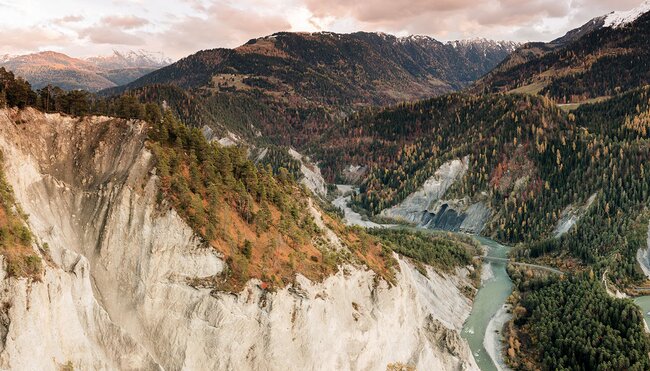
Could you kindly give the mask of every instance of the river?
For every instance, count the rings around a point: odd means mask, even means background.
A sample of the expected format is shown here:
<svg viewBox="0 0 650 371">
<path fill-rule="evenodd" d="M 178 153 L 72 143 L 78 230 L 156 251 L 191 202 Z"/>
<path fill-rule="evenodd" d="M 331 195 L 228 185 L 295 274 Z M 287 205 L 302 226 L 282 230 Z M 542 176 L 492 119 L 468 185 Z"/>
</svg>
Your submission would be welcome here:
<svg viewBox="0 0 650 371">
<path fill-rule="evenodd" d="M 506 271 L 506 262 L 486 261 L 483 265 L 483 279 L 474 301 L 471 313 L 464 325 L 461 336 L 467 340 L 474 356 L 476 362 L 480 369 L 484 371 L 502 370 L 507 368 L 503 361 L 503 357 L 498 354 L 502 352 L 501 331 L 503 324 L 508 318 L 503 307 L 505 301 L 512 291 L 513 285 Z M 487 255 L 491 257 L 503 258 L 507 256 L 509 248 L 487 238 L 474 236 L 487 250 Z M 650 295 L 636 297 L 632 300 L 641 308 L 647 327 L 650 331 Z M 495 366 L 494 358 L 499 365 Z M 500 333 L 494 333 L 497 328 Z"/>
<path fill-rule="evenodd" d="M 499 333 L 490 333 L 486 338 L 486 332 L 491 320 L 500 310 L 513 289 L 513 285 L 506 271 L 506 262 L 489 262 L 483 263 L 482 282 L 474 301 L 471 313 L 465 323 L 461 336 L 467 340 L 474 356 L 476 362 L 481 370 L 498 370 L 485 346 L 487 344 L 493 356 L 501 351 L 500 332 L 501 330 L 499 326 Z M 481 237 L 475 237 L 487 250 L 487 255 L 491 257 L 506 258 L 509 248 L 489 239 Z M 501 363 L 499 368 L 505 368 Z"/>
<path fill-rule="evenodd" d="M 468 341 L 471 350 L 477 364 L 481 370 L 488 371 L 504 369 L 501 358 L 497 356 L 502 350 L 500 336 L 502 321 L 507 318 L 502 308 L 507 298 L 512 291 L 513 285 L 506 271 L 506 262 L 490 261 L 485 261 L 483 265 L 482 282 L 475 298 L 470 315 L 465 323 L 461 336 Z M 346 224 L 368 227 L 394 227 L 387 225 L 380 225 L 364 219 L 349 207 L 350 194 L 354 188 L 344 185 L 337 185 L 341 194 L 333 203 L 337 207 L 343 210 Z M 509 248 L 485 237 L 473 236 L 486 248 L 488 256 L 498 258 L 506 258 Z M 433 233 L 433 230 L 399 226 L 403 228 Z M 493 358 L 497 358 L 501 367 L 496 368 Z M 490 322 L 498 311 L 497 321 Z M 488 326 L 492 332 L 486 337 Z M 485 344 L 489 345 L 490 351 L 486 351 Z M 494 333 L 497 328 L 500 333 Z"/>
<path fill-rule="evenodd" d="M 650 296 L 642 296 L 634 299 L 634 302 L 641 307 L 644 317 L 646 323 L 649 328 L 650 328 Z"/>
<path fill-rule="evenodd" d="M 501 333 L 503 325 L 509 317 L 504 307 L 504 303 L 513 290 L 513 285 L 506 271 L 506 262 L 492 261 L 484 261 L 481 285 L 474 300 L 471 312 L 463 327 L 461 335 L 468 343 L 477 364 L 482 371 L 497 371 L 507 369 L 500 354 L 503 349 L 501 342 Z M 344 211 L 347 223 L 367 227 L 394 227 L 391 225 L 380 225 L 365 220 L 348 206 L 349 197 L 341 196 L 333 203 Z M 487 249 L 487 257 L 506 258 L 509 248 L 490 239 L 477 236 L 473 236 Z M 650 329 L 650 295 L 635 298 L 634 302 L 641 307 L 646 323 Z M 407 229 L 416 229 L 422 231 L 432 231 L 426 229 L 407 227 Z M 349 189 L 341 189 L 342 193 L 353 190 Z M 650 229 L 649 231 L 649 246 L 650 244 Z M 498 364 L 496 367 L 494 358 Z"/>
</svg>

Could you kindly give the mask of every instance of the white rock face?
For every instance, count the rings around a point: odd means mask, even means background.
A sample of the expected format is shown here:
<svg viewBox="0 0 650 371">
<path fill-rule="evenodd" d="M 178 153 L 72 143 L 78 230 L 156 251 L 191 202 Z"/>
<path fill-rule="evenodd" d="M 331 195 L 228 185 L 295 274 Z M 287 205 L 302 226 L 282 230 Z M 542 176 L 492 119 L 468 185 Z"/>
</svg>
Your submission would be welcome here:
<svg viewBox="0 0 650 371">
<path fill-rule="evenodd" d="M 458 334 L 472 304 L 460 291 L 470 283 L 467 269 L 460 269 L 453 275 L 441 275 L 430 269 L 425 278 L 408 262 L 399 258 L 400 272 L 394 287 L 376 279 L 373 272 L 350 266 L 319 284 L 298 276 L 296 285 L 271 294 L 261 291 L 253 281 L 238 295 L 219 293 L 190 286 L 188 280 L 218 275 L 225 266 L 217 252 L 201 245 L 185 222 L 172 210 L 156 206 L 157 185 L 151 154 L 144 148 L 144 124 L 99 118 L 81 120 L 53 115 L 44 115 L 31 110 L 21 113 L 24 123 L 15 124 L 15 111 L 0 111 L 0 148 L 6 157 L 4 170 L 22 208 L 29 216 L 29 224 L 40 244 L 48 242 L 50 252 L 42 282 L 29 282 L 0 274 L 0 300 L 6 304 L 0 312 L 0 368 L 18 370 L 56 370 L 69 362 L 77 369 L 254 370 L 384 370 L 392 361 L 411 364 L 422 370 L 477 369 L 466 342 Z"/>
<path fill-rule="evenodd" d="M 482 201 L 472 203 L 468 196 L 462 199 L 444 200 L 438 200 L 434 202 L 432 206 L 427 209 L 422 211 L 423 216 L 420 223 L 422 227 L 433 229 L 443 229 L 475 234 L 481 233 L 493 212 Z"/>
<path fill-rule="evenodd" d="M 478 202 L 470 205 L 465 209 L 460 209 L 459 212 L 466 216 L 459 229 L 462 232 L 477 234 L 481 233 L 492 215 L 492 212 L 484 202 Z"/>
<path fill-rule="evenodd" d="M 415 224 L 422 227 L 436 229 L 446 229 L 478 234 L 483 230 L 492 213 L 484 202 L 472 202 L 469 198 L 448 200 L 444 199 L 444 195 L 451 186 L 465 175 L 468 169 L 468 158 L 453 160 L 444 164 L 415 192 L 411 194 L 399 204 L 382 211 L 382 216 Z"/>
<path fill-rule="evenodd" d="M 300 182 L 315 194 L 319 196 L 325 196 L 327 193 L 326 183 L 320 172 L 320 168 L 315 164 L 314 164 L 306 157 L 294 150 L 290 148 L 289 153 L 292 157 L 300 162 L 301 166 L 301 172 L 303 176 Z"/>
<path fill-rule="evenodd" d="M 639 249 L 637 252 L 637 260 L 645 275 L 650 279 L 650 226 L 649 224 L 648 229 L 647 249 Z"/>
<path fill-rule="evenodd" d="M 332 204 L 343 211 L 344 216 L 343 220 L 346 225 L 355 226 L 359 226 L 365 228 L 383 228 L 383 225 L 364 219 L 363 216 L 356 212 L 349 206 L 351 201 L 351 194 L 353 191 L 353 187 L 349 185 L 337 185 L 337 187 L 342 194 L 332 201 Z"/>
<path fill-rule="evenodd" d="M 420 223 L 423 211 L 428 210 L 436 201 L 440 200 L 455 181 L 463 177 L 468 169 L 468 158 L 462 160 L 458 159 L 446 163 L 441 166 L 432 177 L 427 180 L 417 191 L 411 194 L 399 204 L 382 211 L 381 215 L 399 220 L 403 220 L 414 223 Z"/>
<path fill-rule="evenodd" d="M 350 165 L 342 171 L 342 175 L 345 180 L 351 183 L 355 184 L 359 184 L 363 179 L 368 171 L 368 169 L 366 166 L 356 165 Z"/>
<path fill-rule="evenodd" d="M 572 205 L 567 206 L 562 212 L 559 219 L 554 232 L 554 236 L 557 238 L 568 232 L 579 220 L 587 211 L 594 201 L 598 193 L 593 193 L 588 199 L 585 204 L 577 207 Z"/>
<path fill-rule="evenodd" d="M 204 134 L 208 140 L 212 141 L 216 141 L 224 147 L 228 147 L 235 146 L 241 142 L 241 139 L 235 134 L 229 131 L 227 132 L 226 136 L 221 138 L 217 138 L 213 131 L 209 127 L 205 126 L 203 130 Z M 205 128 L 209 130 L 209 135 L 206 135 L 208 132 Z"/>
</svg>

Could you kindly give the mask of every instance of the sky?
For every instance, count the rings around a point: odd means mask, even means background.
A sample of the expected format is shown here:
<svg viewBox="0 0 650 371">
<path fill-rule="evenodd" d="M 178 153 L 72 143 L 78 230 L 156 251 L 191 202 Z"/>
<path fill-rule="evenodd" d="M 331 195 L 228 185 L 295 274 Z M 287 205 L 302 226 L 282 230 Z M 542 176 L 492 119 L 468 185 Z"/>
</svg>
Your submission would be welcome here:
<svg viewBox="0 0 650 371">
<path fill-rule="evenodd" d="M 0 54 L 23 54 L 47 50 L 59 51 L 75 57 L 84 57 L 109 54 L 113 51 L 144 50 L 163 53 L 169 58 L 178 59 L 200 50 L 221 47 L 236 47 L 251 39 L 282 31 L 331 31 L 335 32 L 378 31 L 403 36 L 415 34 L 431 36 L 442 41 L 472 38 L 521 41 L 549 41 L 586 22 L 594 17 L 618 10 L 627 10 L 638 6 L 644 0 L 235 0 L 0 0 Z"/>
</svg>

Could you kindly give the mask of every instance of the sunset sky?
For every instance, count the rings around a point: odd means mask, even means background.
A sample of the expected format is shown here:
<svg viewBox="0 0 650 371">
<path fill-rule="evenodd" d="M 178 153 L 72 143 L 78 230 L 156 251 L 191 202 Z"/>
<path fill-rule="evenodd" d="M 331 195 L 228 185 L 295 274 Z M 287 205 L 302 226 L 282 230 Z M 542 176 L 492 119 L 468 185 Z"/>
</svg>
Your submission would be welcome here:
<svg viewBox="0 0 650 371">
<path fill-rule="evenodd" d="M 94 0 L 90 1 L 70 0 L 0 0 L 0 54 L 18 54 L 46 50 L 55 50 L 79 57 L 108 54 L 113 50 L 142 49 L 159 52 L 176 59 L 202 49 L 237 46 L 252 38 L 266 35 L 279 31 L 333 31 L 337 32 L 370 31 L 381 31 L 399 35 L 420 34 L 429 35 L 440 40 L 449 40 L 480 37 L 503 40 L 529 41 L 547 41 L 559 36 L 595 17 L 616 10 L 625 10 L 638 6 L 643 0 L 369 0 L 363 1 L 333 0 L 176 0 Z"/>
</svg>

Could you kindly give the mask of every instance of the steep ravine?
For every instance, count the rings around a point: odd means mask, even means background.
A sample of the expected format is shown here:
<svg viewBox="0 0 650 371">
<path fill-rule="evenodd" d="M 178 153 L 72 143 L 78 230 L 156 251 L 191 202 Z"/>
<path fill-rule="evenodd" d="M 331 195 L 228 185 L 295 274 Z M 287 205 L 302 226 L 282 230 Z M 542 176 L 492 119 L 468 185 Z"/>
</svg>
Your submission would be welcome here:
<svg viewBox="0 0 650 371">
<path fill-rule="evenodd" d="M 241 294 L 218 293 L 188 283 L 219 274 L 225 265 L 213 248 L 204 247 L 174 210 L 157 207 L 157 179 L 151 153 L 145 148 L 146 128 L 143 123 L 98 117 L 84 119 L 47 115 L 31 110 L 19 112 L 4 109 L 0 113 L 0 150 L 5 154 L 5 173 L 21 206 L 29 216 L 29 225 L 44 251 L 46 266 L 41 283 L 0 275 L 2 309 L 0 334 L 6 334 L 0 346 L 0 368 L 54 370 L 69 363 L 77 369 L 183 369 L 332 370 L 384 370 L 388 364 L 399 362 L 422 369 L 450 370 L 477 369 L 466 342 L 458 335 L 471 309 L 471 302 L 460 290 L 470 283 L 467 269 L 458 269 L 455 275 L 441 275 L 430 269 L 426 278 L 404 259 L 399 259 L 400 270 L 395 287 L 376 281 L 373 271 L 348 266 L 319 284 L 298 276 L 294 285 L 274 293 L 265 293 L 252 280 Z"/>
</svg>

